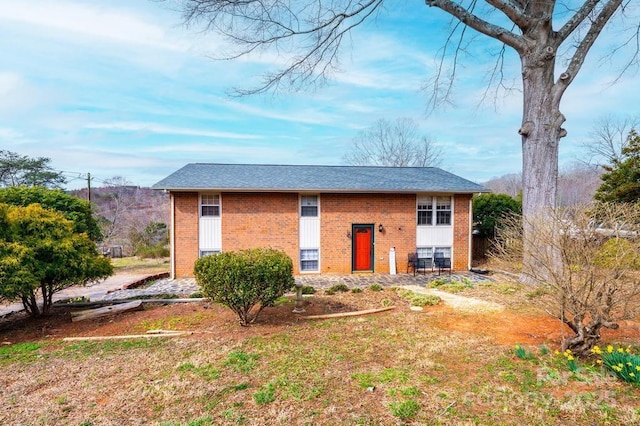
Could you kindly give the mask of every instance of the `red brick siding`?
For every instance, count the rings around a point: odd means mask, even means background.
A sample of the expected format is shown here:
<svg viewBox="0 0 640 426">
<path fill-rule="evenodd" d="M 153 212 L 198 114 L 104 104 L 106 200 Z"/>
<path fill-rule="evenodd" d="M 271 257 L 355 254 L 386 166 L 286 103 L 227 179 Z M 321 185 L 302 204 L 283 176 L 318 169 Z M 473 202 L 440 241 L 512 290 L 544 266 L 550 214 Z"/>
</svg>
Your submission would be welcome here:
<svg viewBox="0 0 640 426">
<path fill-rule="evenodd" d="M 192 277 L 194 264 L 199 255 L 198 236 L 198 228 L 199 220 L 198 205 L 199 201 L 197 193 L 173 193 L 174 205 L 174 237 L 175 249 L 173 253 L 175 265 L 175 273 L 176 277 Z"/>
<path fill-rule="evenodd" d="M 454 234 L 453 245 L 454 257 L 452 267 L 457 270 L 467 270 L 469 267 L 469 254 L 470 228 L 470 222 L 469 218 L 470 212 L 470 203 L 471 195 L 463 194 L 454 195 Z"/>
<path fill-rule="evenodd" d="M 238 250 L 256 247 L 269 247 L 284 251 L 292 258 L 294 266 L 294 273 L 298 273 L 298 265 L 299 253 L 298 249 L 299 235 L 299 198 L 297 193 L 222 193 L 222 251 Z"/>
<path fill-rule="evenodd" d="M 321 273 L 348 274 L 352 272 L 352 241 L 347 232 L 351 233 L 353 224 L 374 224 L 374 273 L 389 273 L 389 247 L 396 247 L 396 265 L 399 273 L 406 271 L 407 253 L 415 251 L 416 231 L 416 194 L 320 194 L 321 217 L 320 254 Z M 292 257 L 295 274 L 299 273 L 299 199 L 296 193 L 222 193 L 222 249 L 226 251 L 257 247 L 270 247 L 283 250 Z M 177 277 L 193 276 L 193 266 L 198 256 L 198 193 L 178 193 L 174 194 L 175 273 Z M 469 243 L 469 195 L 456 195 L 454 203 L 454 269 L 464 270 L 468 269 Z M 383 224 L 384 232 L 378 232 L 378 224 Z"/>
<path fill-rule="evenodd" d="M 352 239 L 346 235 L 352 232 L 352 224 L 374 224 L 374 273 L 389 273 L 389 248 L 396 246 L 396 263 L 399 272 L 406 271 L 407 256 L 409 252 L 415 251 L 416 231 L 416 198 L 414 194 L 321 194 L 320 200 L 321 212 L 321 273 L 348 274 L 352 272 Z M 385 231 L 380 233 L 377 228 L 382 223 Z"/>
</svg>

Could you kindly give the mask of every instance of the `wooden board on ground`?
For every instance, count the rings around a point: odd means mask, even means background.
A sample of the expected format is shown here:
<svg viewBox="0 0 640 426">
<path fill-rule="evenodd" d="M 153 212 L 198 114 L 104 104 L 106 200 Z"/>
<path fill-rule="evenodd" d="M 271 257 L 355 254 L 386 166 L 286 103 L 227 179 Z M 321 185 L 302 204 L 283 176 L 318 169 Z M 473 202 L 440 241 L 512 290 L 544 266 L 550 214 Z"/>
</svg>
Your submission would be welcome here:
<svg viewBox="0 0 640 426">
<path fill-rule="evenodd" d="M 134 310 L 142 309 L 142 300 L 136 300 L 130 302 L 109 306 L 107 306 L 95 309 L 86 310 L 72 313 L 72 322 L 76 322 L 88 319 L 92 319 L 123 312 L 127 311 Z"/>
</svg>

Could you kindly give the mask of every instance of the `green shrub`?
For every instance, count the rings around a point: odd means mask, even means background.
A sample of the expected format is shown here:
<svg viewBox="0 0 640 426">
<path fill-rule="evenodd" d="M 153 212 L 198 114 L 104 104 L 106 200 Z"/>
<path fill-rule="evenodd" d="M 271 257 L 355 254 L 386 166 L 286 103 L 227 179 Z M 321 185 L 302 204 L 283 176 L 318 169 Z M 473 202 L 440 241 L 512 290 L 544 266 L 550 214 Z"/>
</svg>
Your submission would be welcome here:
<svg viewBox="0 0 640 426">
<path fill-rule="evenodd" d="M 409 300 L 411 305 L 420 307 L 437 305 L 441 302 L 441 298 L 435 295 L 419 294 L 414 294 Z"/>
<path fill-rule="evenodd" d="M 394 305 L 394 302 L 390 299 L 385 299 L 381 300 L 381 305 L 384 307 L 389 307 Z"/>
<path fill-rule="evenodd" d="M 334 292 L 332 293 L 341 292 L 348 292 L 349 290 L 348 286 L 346 284 L 340 283 L 342 284 L 337 284 L 330 287 L 328 290 Z"/>
<path fill-rule="evenodd" d="M 406 289 L 397 288 L 396 291 L 399 296 L 408 300 L 409 299 L 415 294 L 413 291 Z"/>
<path fill-rule="evenodd" d="M 214 302 L 223 304 L 231 309 L 238 315 L 241 325 L 246 326 L 255 321 L 263 308 L 273 305 L 276 300 L 294 287 L 295 283 L 292 273 L 293 267 L 291 258 L 281 251 L 270 249 L 259 248 L 247 250 L 223 252 L 215 256 L 205 256 L 196 261 L 194 269 L 196 280 L 201 289 L 203 294 Z M 259 308 L 252 313 L 252 309 L 259 304 Z"/>
<path fill-rule="evenodd" d="M 149 259 L 151 258 L 154 259 L 166 257 L 170 256 L 170 251 L 169 247 L 164 244 L 160 244 L 153 246 L 141 246 L 136 248 L 134 254 L 140 258 Z"/>
<path fill-rule="evenodd" d="M 374 291 L 382 291 L 383 289 L 383 287 L 379 284 L 375 283 L 369 286 L 369 290 Z"/>
<path fill-rule="evenodd" d="M 324 291 L 325 295 L 335 295 L 335 291 L 331 289 L 327 289 Z"/>
<path fill-rule="evenodd" d="M 307 285 L 302 287 L 302 294 L 314 294 L 316 291 L 314 287 L 312 286 Z"/>
<path fill-rule="evenodd" d="M 473 286 L 470 280 L 466 278 L 459 280 L 448 278 L 440 278 L 435 280 L 430 281 L 428 285 L 431 288 L 435 288 L 451 293 L 458 293 L 463 291 L 467 289 L 472 289 Z"/>
<path fill-rule="evenodd" d="M 362 293 L 362 289 L 358 287 L 356 287 L 352 289 L 351 292 L 355 294 L 358 293 Z"/>
<path fill-rule="evenodd" d="M 418 294 L 410 290 L 398 288 L 396 291 L 398 295 L 408 301 L 413 306 L 417 306 L 421 307 L 428 306 L 433 306 L 439 304 L 442 300 L 441 298 L 435 295 L 422 294 Z"/>
<path fill-rule="evenodd" d="M 594 261 L 595 265 L 605 268 L 640 269 L 640 256 L 636 251 L 633 244 L 628 240 L 621 238 L 612 238 L 602 245 L 598 252 Z"/>
</svg>

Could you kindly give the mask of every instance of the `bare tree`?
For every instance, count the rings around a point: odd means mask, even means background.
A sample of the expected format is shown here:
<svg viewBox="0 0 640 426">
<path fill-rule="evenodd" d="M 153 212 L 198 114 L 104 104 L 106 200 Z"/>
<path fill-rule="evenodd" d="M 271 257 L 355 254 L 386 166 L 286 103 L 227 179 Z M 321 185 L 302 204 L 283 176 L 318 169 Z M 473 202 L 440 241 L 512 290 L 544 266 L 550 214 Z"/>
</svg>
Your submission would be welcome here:
<svg viewBox="0 0 640 426">
<path fill-rule="evenodd" d="M 524 221 L 536 221 L 532 225 L 537 231 L 534 241 L 527 241 L 528 236 L 523 234 L 522 218 L 513 216 L 501 226 L 495 253 L 496 259 L 512 264 L 522 257 L 522 247 L 530 242 L 531 248 L 530 253 L 540 267 L 524 271 L 530 278 L 543 284 L 534 300 L 551 315 L 559 319 L 571 332 L 563 335 L 562 350 L 570 349 L 576 355 L 587 355 L 600 338 L 600 330 L 604 328 L 617 329 L 621 320 L 633 318 L 640 312 L 640 283 L 637 270 L 640 265 L 640 206 L 636 204 L 610 204 L 574 206 L 566 209 L 554 209 L 551 214 L 535 217 L 530 216 Z M 555 266 L 559 259 L 560 268 Z M 547 249 L 551 245 L 555 250 Z"/>
<path fill-rule="evenodd" d="M 628 142 L 628 136 L 632 130 L 640 128 L 640 117 L 617 117 L 610 115 L 606 115 L 597 122 L 592 131 L 590 140 L 584 143 L 583 146 L 588 155 L 587 162 L 600 165 L 607 164 L 612 164 L 622 160 L 622 151 Z"/>
<path fill-rule="evenodd" d="M 117 176 L 104 181 L 105 186 L 93 189 L 93 202 L 96 206 L 96 213 L 99 219 L 104 238 L 104 245 L 122 245 L 126 254 L 132 254 L 134 244 L 131 240 L 131 236 L 136 233 L 141 233 L 153 222 L 168 224 L 169 218 L 167 195 L 147 188 L 141 188 L 132 184 L 123 177 Z"/>
<path fill-rule="evenodd" d="M 522 173 L 511 173 L 489 180 L 483 185 L 496 193 L 503 193 L 515 198 L 521 193 L 522 189 Z"/>
<path fill-rule="evenodd" d="M 577 205 L 584 205 L 592 202 L 596 191 L 601 184 L 600 177 L 602 173 L 602 169 L 598 166 L 576 162 L 561 170 L 559 174 L 558 185 L 558 205 L 561 207 L 567 207 Z"/>
<path fill-rule="evenodd" d="M 399 167 L 415 166 L 420 167 L 439 166 L 441 162 L 442 149 L 433 142 L 429 137 L 419 134 L 418 124 L 411 118 L 399 118 L 394 122 L 384 119 L 380 119 L 371 127 L 362 131 L 353 139 L 351 150 L 343 158 L 344 163 L 352 165 L 373 165 Z"/>
<path fill-rule="evenodd" d="M 639 65 L 640 18 L 623 15 L 637 12 L 637 8 L 623 6 L 623 0 L 585 0 L 569 3 L 556 1 L 488 0 L 484 6 L 473 0 L 426 0 L 427 6 L 434 7 L 450 15 L 454 23 L 442 49 L 442 59 L 451 58 L 454 65 L 446 71 L 442 65 L 436 76 L 433 93 L 434 103 L 448 100 L 459 59 L 473 30 L 499 42 L 498 66 L 490 79 L 502 82 L 502 64 L 506 57 L 504 53 L 510 47 L 520 57 L 523 101 L 523 116 L 519 131 L 523 152 L 523 213 L 526 218 L 556 207 L 559 140 L 568 133 L 562 127 L 566 117 L 560 112 L 560 104 L 566 90 L 579 73 L 590 50 L 617 10 L 630 26 L 620 27 L 617 36 L 621 46 L 612 50 L 612 55 L 617 53 L 623 45 L 634 49 L 625 69 Z M 385 0 L 365 0 L 361 2 L 338 0 L 328 2 L 320 0 L 178 0 L 182 5 L 186 22 L 225 35 L 238 49 L 228 57 L 237 57 L 265 49 L 276 49 L 280 54 L 291 53 L 284 67 L 265 76 L 262 84 L 252 89 L 239 91 L 243 94 L 260 93 L 285 84 L 296 89 L 321 82 L 335 70 L 345 35 L 366 20 L 379 14 Z M 525 224 L 526 242 L 536 231 Z M 523 265 L 535 267 L 524 250 Z"/>
</svg>

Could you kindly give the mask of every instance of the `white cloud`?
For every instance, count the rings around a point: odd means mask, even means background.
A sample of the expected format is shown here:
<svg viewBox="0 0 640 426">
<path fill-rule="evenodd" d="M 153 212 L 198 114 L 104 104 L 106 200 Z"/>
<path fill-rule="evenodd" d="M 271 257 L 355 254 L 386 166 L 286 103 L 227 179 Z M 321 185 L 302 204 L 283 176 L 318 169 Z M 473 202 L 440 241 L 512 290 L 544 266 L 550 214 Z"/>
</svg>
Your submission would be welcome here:
<svg viewBox="0 0 640 426">
<path fill-rule="evenodd" d="M 20 138 L 23 136 L 22 133 L 10 128 L 0 128 L 0 140 L 15 140 Z"/>
<path fill-rule="evenodd" d="M 32 110 L 34 107 L 46 105 L 56 97 L 53 90 L 43 89 L 36 87 L 24 78 L 21 74 L 13 72 L 0 72 L 0 114 L 0 123 L 23 112 Z"/>
<path fill-rule="evenodd" d="M 165 28 L 146 21 L 131 9 L 92 5 L 84 3 L 60 0 L 52 1 L 31 0 L 27 1 L 6 1 L 0 2 L 0 20 L 9 21 L 40 28 L 37 32 L 44 28 L 60 34 L 73 35 L 79 43 L 87 40 L 86 38 L 100 39 L 121 44 L 141 45 L 170 50 L 185 50 L 187 46 L 183 43 L 169 37 Z"/>
<path fill-rule="evenodd" d="M 20 74 L 11 72 L 0 72 L 0 98 L 8 97 L 11 92 L 16 89 L 25 84 Z"/>
<path fill-rule="evenodd" d="M 180 127 L 166 126 L 153 123 L 135 122 L 115 122 L 111 123 L 91 123 L 83 126 L 88 129 L 102 129 L 112 131 L 137 132 L 143 132 L 159 134 L 181 135 L 190 136 L 200 136 L 217 138 L 236 139 L 259 139 L 263 136 L 249 134 L 213 131 Z"/>
</svg>

